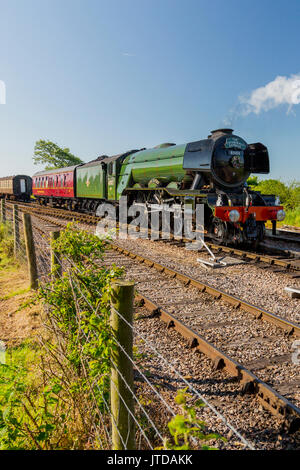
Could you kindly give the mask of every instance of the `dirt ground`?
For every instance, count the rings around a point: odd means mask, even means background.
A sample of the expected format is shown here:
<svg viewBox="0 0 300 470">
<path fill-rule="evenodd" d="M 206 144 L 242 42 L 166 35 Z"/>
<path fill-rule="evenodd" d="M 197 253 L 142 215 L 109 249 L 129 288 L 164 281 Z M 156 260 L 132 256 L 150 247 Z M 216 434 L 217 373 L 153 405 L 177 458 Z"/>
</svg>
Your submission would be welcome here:
<svg viewBox="0 0 300 470">
<path fill-rule="evenodd" d="M 0 340 L 4 342 L 7 347 L 15 347 L 22 343 L 25 339 L 30 338 L 37 334 L 40 324 L 40 306 L 25 306 L 33 298 L 33 294 L 28 289 L 28 279 L 25 269 L 12 266 L 0 269 Z"/>
</svg>

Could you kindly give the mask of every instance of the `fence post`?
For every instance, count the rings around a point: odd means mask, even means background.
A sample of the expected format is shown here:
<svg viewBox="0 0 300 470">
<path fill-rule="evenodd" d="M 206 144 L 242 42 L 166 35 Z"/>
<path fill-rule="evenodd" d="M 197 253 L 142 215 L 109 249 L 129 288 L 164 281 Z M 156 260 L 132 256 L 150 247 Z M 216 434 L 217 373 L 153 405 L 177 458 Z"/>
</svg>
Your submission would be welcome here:
<svg viewBox="0 0 300 470">
<path fill-rule="evenodd" d="M 60 256 L 57 251 L 54 250 L 53 246 L 53 242 L 55 242 L 60 236 L 60 231 L 52 231 L 50 232 L 51 252 L 51 272 L 54 277 L 60 277 L 62 274 L 62 268 L 61 263 Z"/>
<path fill-rule="evenodd" d="M 13 208 L 13 222 L 14 242 L 14 256 L 16 259 L 18 255 L 18 251 L 20 243 L 19 223 L 18 216 L 19 214 L 18 209 L 18 205 L 14 205 Z"/>
<path fill-rule="evenodd" d="M 36 258 L 35 248 L 32 229 L 31 217 L 29 213 L 24 213 L 23 215 L 24 233 L 26 249 L 27 258 L 30 283 L 30 288 L 35 290 L 38 286 L 38 278 Z"/>
<path fill-rule="evenodd" d="M 6 213 L 5 200 L 3 197 L 1 200 L 1 221 L 2 223 L 6 223 Z"/>
<path fill-rule="evenodd" d="M 132 393 L 134 389 L 133 368 L 133 333 L 132 329 L 133 317 L 134 282 L 118 280 L 112 283 L 111 306 L 112 306 L 111 317 L 111 326 L 117 342 L 123 347 L 116 345 L 112 352 L 111 389 L 112 439 L 112 450 L 135 450 L 135 429 L 133 417 L 134 415 L 134 401 Z M 126 351 L 126 355 L 122 350 L 122 347 Z M 125 321 L 118 315 L 121 314 Z"/>
</svg>

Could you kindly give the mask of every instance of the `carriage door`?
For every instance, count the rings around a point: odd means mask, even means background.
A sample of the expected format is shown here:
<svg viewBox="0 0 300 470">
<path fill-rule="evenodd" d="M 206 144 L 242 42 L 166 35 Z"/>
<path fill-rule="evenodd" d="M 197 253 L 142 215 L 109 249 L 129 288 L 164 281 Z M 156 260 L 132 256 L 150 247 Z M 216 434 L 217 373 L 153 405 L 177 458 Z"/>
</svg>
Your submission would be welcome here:
<svg viewBox="0 0 300 470">
<path fill-rule="evenodd" d="M 21 194 L 26 193 L 26 182 L 24 178 L 23 178 L 21 179 L 20 180 L 20 190 Z"/>
<path fill-rule="evenodd" d="M 108 163 L 107 176 L 107 198 L 111 200 L 115 200 L 116 198 L 116 161 Z"/>
</svg>

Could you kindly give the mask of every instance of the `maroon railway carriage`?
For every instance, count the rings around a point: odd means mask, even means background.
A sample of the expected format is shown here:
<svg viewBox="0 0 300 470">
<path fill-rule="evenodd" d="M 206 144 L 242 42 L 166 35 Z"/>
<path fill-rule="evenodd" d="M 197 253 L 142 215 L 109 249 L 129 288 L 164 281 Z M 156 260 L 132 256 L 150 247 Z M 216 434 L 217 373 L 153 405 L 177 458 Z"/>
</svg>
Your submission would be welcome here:
<svg viewBox="0 0 300 470">
<path fill-rule="evenodd" d="M 33 183 L 33 188 L 32 188 L 34 197 L 37 198 L 40 204 L 45 205 L 48 203 L 53 206 L 67 204 L 69 208 L 71 208 L 73 201 L 75 205 L 76 183 L 75 172 L 76 166 L 50 170 L 35 173 L 32 179 Z"/>
</svg>

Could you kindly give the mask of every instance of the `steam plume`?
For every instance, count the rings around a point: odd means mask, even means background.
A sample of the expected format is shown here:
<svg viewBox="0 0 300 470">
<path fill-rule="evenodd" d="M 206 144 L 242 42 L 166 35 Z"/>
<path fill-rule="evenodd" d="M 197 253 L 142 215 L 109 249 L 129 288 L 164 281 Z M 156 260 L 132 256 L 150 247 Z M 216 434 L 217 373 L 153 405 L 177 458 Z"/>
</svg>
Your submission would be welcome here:
<svg viewBox="0 0 300 470">
<path fill-rule="evenodd" d="M 259 114 L 263 111 L 267 111 L 276 108 L 281 105 L 288 105 L 287 113 L 289 113 L 294 105 L 300 104 L 300 73 L 298 74 L 294 74 L 289 77 L 285 76 L 278 76 L 272 81 L 265 85 L 254 90 L 248 95 L 243 95 L 239 97 L 240 109 L 240 113 L 245 116 L 251 113 Z"/>
</svg>

